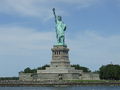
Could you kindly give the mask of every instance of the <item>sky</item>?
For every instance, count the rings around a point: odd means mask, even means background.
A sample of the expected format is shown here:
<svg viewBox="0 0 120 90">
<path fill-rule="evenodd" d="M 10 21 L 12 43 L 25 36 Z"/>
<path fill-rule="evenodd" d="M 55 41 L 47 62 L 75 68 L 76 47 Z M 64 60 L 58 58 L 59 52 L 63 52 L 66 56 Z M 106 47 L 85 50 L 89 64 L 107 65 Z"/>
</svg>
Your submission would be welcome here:
<svg viewBox="0 0 120 90">
<path fill-rule="evenodd" d="M 56 44 L 55 29 L 55 25 L 53 13 L 51 8 L 56 8 L 56 14 L 62 16 L 63 22 L 67 25 L 67 29 L 65 33 L 66 44 L 70 50 L 69 57 L 71 64 L 78 64 L 89 68 L 93 71 L 97 70 L 103 65 L 109 64 L 111 63 L 116 64 L 120 64 L 120 0 L 0 0 L 0 77 L 14 76 L 18 76 L 18 72 L 22 71 L 27 67 L 36 68 L 46 64 L 50 64 L 51 58 L 51 53 L 52 55 L 51 48 Z"/>
</svg>

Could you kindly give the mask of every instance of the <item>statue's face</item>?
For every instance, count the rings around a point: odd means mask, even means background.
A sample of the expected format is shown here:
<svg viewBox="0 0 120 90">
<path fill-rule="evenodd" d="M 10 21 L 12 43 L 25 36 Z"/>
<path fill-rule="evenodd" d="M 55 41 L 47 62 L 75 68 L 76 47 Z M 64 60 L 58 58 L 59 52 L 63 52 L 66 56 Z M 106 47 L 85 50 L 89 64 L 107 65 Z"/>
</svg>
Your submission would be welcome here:
<svg viewBox="0 0 120 90">
<path fill-rule="evenodd" d="M 58 16 L 58 20 L 61 21 L 62 21 L 62 17 L 60 16 Z"/>
</svg>

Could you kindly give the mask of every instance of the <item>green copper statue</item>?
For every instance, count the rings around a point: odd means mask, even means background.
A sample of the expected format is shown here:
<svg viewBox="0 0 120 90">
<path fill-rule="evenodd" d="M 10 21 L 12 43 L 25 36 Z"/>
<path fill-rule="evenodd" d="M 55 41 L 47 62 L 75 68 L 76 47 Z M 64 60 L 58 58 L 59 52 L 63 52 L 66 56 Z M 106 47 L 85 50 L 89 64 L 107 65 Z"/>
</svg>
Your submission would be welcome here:
<svg viewBox="0 0 120 90">
<path fill-rule="evenodd" d="M 54 7 L 53 9 L 53 13 L 55 17 L 56 29 L 56 35 L 57 41 L 57 45 L 65 45 L 65 34 L 66 26 L 62 20 L 62 17 L 60 16 L 56 16 L 55 9 Z"/>
</svg>

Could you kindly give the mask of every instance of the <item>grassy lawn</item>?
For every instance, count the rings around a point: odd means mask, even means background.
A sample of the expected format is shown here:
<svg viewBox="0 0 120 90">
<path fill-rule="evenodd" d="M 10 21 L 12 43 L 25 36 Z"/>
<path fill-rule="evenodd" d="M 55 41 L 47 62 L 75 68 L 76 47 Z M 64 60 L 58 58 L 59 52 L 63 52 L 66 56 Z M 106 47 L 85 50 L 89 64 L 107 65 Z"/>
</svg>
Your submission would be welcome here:
<svg viewBox="0 0 120 90">
<path fill-rule="evenodd" d="M 66 80 L 64 81 L 75 82 L 120 82 L 120 79 L 119 81 L 111 80 Z"/>
</svg>

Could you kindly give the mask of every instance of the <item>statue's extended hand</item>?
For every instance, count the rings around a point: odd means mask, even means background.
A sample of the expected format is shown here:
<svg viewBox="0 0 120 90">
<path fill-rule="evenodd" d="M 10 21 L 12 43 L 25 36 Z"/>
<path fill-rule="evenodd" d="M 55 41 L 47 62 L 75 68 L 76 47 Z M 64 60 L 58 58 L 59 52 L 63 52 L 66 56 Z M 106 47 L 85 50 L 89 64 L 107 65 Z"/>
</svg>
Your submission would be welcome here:
<svg viewBox="0 0 120 90">
<path fill-rule="evenodd" d="M 55 8 L 53 8 L 53 12 L 55 12 Z"/>
</svg>

